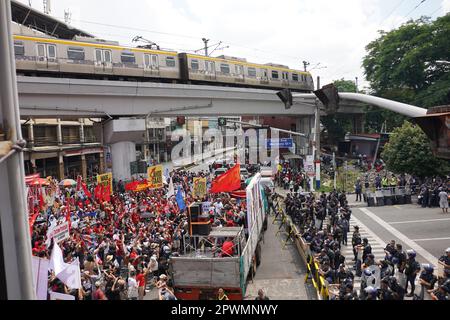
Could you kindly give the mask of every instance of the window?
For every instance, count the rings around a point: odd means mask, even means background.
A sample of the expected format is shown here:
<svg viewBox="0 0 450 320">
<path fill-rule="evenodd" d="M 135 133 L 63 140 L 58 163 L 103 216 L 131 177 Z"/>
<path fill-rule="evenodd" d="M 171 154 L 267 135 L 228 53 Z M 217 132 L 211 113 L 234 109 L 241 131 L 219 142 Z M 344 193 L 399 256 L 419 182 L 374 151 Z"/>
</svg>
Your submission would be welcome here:
<svg viewBox="0 0 450 320">
<path fill-rule="evenodd" d="M 176 63 L 175 62 L 175 58 L 173 57 L 166 57 L 166 66 L 169 67 L 175 67 Z"/>
<path fill-rule="evenodd" d="M 283 80 L 287 80 L 286 81 L 288 80 L 288 76 L 289 76 L 288 72 L 282 72 L 282 76 Z"/>
<path fill-rule="evenodd" d="M 230 68 L 228 64 L 221 64 L 220 67 L 221 72 L 224 74 L 229 74 L 230 72 Z"/>
<path fill-rule="evenodd" d="M 248 76 L 252 77 L 256 77 L 256 69 L 254 68 L 248 68 Z"/>
<path fill-rule="evenodd" d="M 293 73 L 292 75 L 292 79 L 293 81 L 297 81 L 298 83 L 299 79 L 298 74 Z"/>
<path fill-rule="evenodd" d="M 272 79 L 279 79 L 279 75 L 278 71 L 272 71 Z"/>
<path fill-rule="evenodd" d="M 125 64 L 135 64 L 136 60 L 135 57 L 136 56 L 132 53 L 123 52 L 121 55 L 121 62 Z"/>
<path fill-rule="evenodd" d="M 14 51 L 16 56 L 24 56 L 25 52 L 24 51 L 24 46 L 22 41 L 14 41 Z"/>
<path fill-rule="evenodd" d="M 69 61 L 70 60 L 85 60 L 85 53 L 83 48 L 71 47 L 69 47 L 67 53 Z"/>
<path fill-rule="evenodd" d="M 144 57 L 144 64 L 145 68 L 153 68 L 157 69 L 159 66 L 158 60 L 158 56 L 153 54 L 145 54 Z"/>
<path fill-rule="evenodd" d="M 55 59 L 56 57 L 56 47 L 55 45 L 47 44 L 47 57 L 50 59 Z"/>
<path fill-rule="evenodd" d="M 198 70 L 199 68 L 199 64 L 198 60 L 191 60 L 191 69 L 194 70 Z"/>
<path fill-rule="evenodd" d="M 44 58 L 46 57 L 45 50 L 45 44 L 37 44 L 38 57 L 44 57 Z"/>
</svg>

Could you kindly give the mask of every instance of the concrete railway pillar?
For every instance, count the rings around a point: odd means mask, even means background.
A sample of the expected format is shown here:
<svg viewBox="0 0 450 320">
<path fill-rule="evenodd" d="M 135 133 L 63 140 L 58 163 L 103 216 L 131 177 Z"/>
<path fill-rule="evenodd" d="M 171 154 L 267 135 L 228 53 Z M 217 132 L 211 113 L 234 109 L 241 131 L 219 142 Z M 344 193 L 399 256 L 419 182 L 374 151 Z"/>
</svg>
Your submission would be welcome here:
<svg viewBox="0 0 450 320">
<path fill-rule="evenodd" d="M 115 119 L 111 120 L 105 121 L 103 125 L 103 144 L 111 146 L 111 154 L 113 178 L 117 181 L 122 180 L 126 181 L 131 179 L 131 163 L 136 161 L 136 144 L 142 144 L 145 140 L 145 119 Z"/>
</svg>

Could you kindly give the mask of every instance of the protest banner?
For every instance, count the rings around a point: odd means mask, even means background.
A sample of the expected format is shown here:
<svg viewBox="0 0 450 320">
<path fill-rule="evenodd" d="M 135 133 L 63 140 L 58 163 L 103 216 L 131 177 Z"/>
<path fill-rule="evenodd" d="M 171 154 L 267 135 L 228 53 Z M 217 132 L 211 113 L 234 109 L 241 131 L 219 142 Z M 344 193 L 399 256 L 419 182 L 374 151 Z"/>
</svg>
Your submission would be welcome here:
<svg viewBox="0 0 450 320">
<path fill-rule="evenodd" d="M 163 187 L 163 166 L 161 165 L 156 165 L 158 166 L 149 167 L 148 170 L 148 184 L 149 188 L 154 189 L 158 189 Z"/>
<path fill-rule="evenodd" d="M 98 185 L 107 186 L 109 185 L 110 187 L 110 194 L 114 193 L 113 192 L 113 186 L 112 179 L 113 181 L 112 173 L 107 173 L 105 174 L 97 175 L 97 181 Z"/>
<path fill-rule="evenodd" d="M 75 300 L 75 296 L 67 294 L 64 294 L 56 292 L 50 292 L 50 300 Z"/>
<path fill-rule="evenodd" d="M 206 178 L 194 178 L 193 181 L 193 191 L 194 197 L 199 198 L 203 198 L 206 194 Z"/>
<path fill-rule="evenodd" d="M 212 202 L 203 202 L 202 205 L 202 214 L 209 213 L 209 211 L 212 205 Z"/>
<path fill-rule="evenodd" d="M 47 236 L 48 240 L 52 239 L 53 238 L 56 243 L 58 243 L 64 240 L 69 239 L 70 235 L 69 230 L 69 224 L 67 221 L 48 230 Z"/>
<path fill-rule="evenodd" d="M 37 257 L 33 256 L 32 259 L 32 265 L 33 283 L 37 299 L 40 300 L 47 300 L 48 278 L 49 260 L 47 259 Z"/>
</svg>

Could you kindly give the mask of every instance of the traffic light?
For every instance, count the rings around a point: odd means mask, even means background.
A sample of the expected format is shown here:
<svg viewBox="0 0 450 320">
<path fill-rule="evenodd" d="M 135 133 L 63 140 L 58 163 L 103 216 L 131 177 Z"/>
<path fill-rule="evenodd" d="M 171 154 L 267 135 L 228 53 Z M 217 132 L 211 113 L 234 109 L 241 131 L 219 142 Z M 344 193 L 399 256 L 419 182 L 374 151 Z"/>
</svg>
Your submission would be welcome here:
<svg viewBox="0 0 450 320">
<path fill-rule="evenodd" d="M 293 97 L 290 89 L 284 89 L 283 90 L 277 93 L 277 95 L 285 105 L 285 109 L 287 110 L 290 109 L 293 104 Z"/>
<path fill-rule="evenodd" d="M 327 114 L 332 114 L 336 112 L 338 110 L 339 106 L 340 99 L 338 91 L 334 84 L 330 84 L 325 86 L 321 89 L 316 91 L 314 91 L 314 93 L 317 97 L 324 105 L 326 109 Z"/>
<path fill-rule="evenodd" d="M 222 127 L 228 126 L 227 125 L 227 119 L 225 118 L 218 118 L 218 125 Z"/>
</svg>

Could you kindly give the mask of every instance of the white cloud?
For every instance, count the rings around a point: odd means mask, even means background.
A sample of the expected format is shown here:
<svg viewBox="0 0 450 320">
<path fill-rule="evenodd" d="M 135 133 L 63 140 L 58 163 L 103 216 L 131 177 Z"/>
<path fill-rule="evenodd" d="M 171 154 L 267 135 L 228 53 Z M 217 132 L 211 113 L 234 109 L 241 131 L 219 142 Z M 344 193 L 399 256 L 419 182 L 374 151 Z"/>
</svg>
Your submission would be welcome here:
<svg viewBox="0 0 450 320">
<path fill-rule="evenodd" d="M 450 12 L 450 0 L 443 0 L 442 3 L 443 12 L 444 14 Z"/>
</svg>

